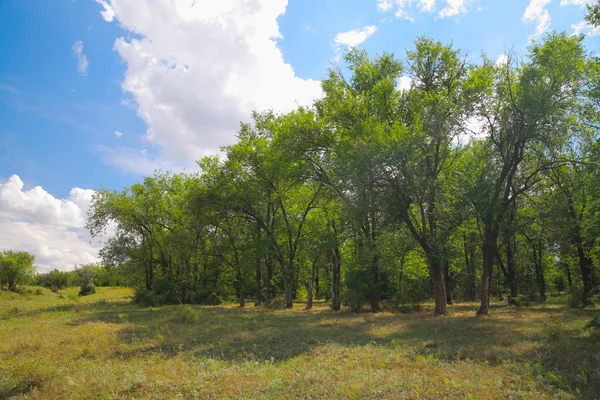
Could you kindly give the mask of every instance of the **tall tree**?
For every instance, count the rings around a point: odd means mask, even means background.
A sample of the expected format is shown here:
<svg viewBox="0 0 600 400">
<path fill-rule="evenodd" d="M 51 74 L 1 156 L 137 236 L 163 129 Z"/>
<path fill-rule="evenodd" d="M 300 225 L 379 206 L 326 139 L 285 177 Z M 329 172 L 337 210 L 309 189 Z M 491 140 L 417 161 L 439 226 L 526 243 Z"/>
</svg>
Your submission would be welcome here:
<svg viewBox="0 0 600 400">
<path fill-rule="evenodd" d="M 508 62 L 500 66 L 495 66 L 488 60 L 481 69 L 481 77 L 493 81 L 494 88 L 479 105 L 479 112 L 485 123 L 486 138 L 473 151 L 471 199 L 481 219 L 483 227 L 483 241 L 482 245 L 483 269 L 481 292 L 481 304 L 477 315 L 488 315 L 491 284 L 501 226 L 511 205 L 519 195 L 528 190 L 540 179 L 540 172 L 551 167 L 562 160 L 554 158 L 551 149 L 567 136 L 571 128 L 581 92 L 585 65 L 585 54 L 581 44 L 581 37 L 563 34 L 550 34 L 543 43 L 532 45 L 529 49 L 528 60 L 518 66 L 511 57 Z"/>
</svg>

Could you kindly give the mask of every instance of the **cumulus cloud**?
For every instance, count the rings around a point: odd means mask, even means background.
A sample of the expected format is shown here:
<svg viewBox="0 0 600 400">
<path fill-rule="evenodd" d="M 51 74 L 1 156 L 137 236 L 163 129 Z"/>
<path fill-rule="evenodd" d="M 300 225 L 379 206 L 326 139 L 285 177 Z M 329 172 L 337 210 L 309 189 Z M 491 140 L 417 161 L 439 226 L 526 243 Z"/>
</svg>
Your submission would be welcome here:
<svg viewBox="0 0 600 400">
<path fill-rule="evenodd" d="M 222 145 L 234 143 L 240 121 L 248 121 L 253 110 L 272 109 L 283 112 L 311 103 L 322 94 L 320 81 L 298 78 L 290 64 L 285 62 L 276 41 L 281 38 L 277 18 L 286 10 L 287 0 L 240 0 L 218 1 L 156 0 L 101 0 L 105 20 L 115 19 L 123 29 L 133 34 L 116 40 L 114 47 L 127 67 L 121 88 L 129 95 L 138 114 L 148 126 L 145 140 L 160 151 L 161 161 L 191 164 L 204 155 L 217 153 Z"/>
<path fill-rule="evenodd" d="M 114 11 L 108 2 L 104 0 L 97 0 L 95 1 L 103 7 L 103 11 L 101 11 L 101 14 L 104 20 L 108 22 L 112 22 L 114 19 L 115 15 Z"/>
<path fill-rule="evenodd" d="M 115 130 L 114 133 L 117 138 L 121 138 L 123 135 L 123 133 L 117 130 Z"/>
<path fill-rule="evenodd" d="M 361 44 L 369 37 L 376 32 L 377 28 L 376 26 L 365 26 L 365 27 L 337 34 L 334 39 L 335 44 L 339 46 L 342 45 L 346 45 L 349 47 L 355 47 Z"/>
<path fill-rule="evenodd" d="M 571 5 L 575 5 L 580 7 L 584 7 L 584 6 L 593 4 L 595 0 L 561 0 L 560 5 L 562 6 Z"/>
<path fill-rule="evenodd" d="M 509 57 L 505 54 L 500 54 L 495 61 L 495 65 L 499 67 L 501 66 L 505 66 L 509 61 Z"/>
<path fill-rule="evenodd" d="M 584 20 L 576 24 L 572 24 L 571 27 L 576 35 L 583 34 L 585 34 L 589 36 L 596 36 L 600 35 L 600 27 L 595 27 L 591 26 L 588 22 Z"/>
<path fill-rule="evenodd" d="M 420 12 L 433 13 L 436 9 L 436 0 L 378 0 L 377 7 L 380 12 L 387 12 L 395 8 L 394 15 L 398 18 L 406 19 L 413 23 L 414 19 L 408 10 L 414 7 Z M 468 13 L 468 4 L 473 2 L 476 0 L 446 0 L 445 5 L 437 15 L 441 18 L 445 18 Z"/>
<path fill-rule="evenodd" d="M 73 52 L 77 58 L 77 70 L 80 75 L 83 76 L 87 75 L 87 71 L 89 64 L 87 57 L 83 52 L 84 46 L 82 41 L 78 39 L 72 46 Z"/>
<path fill-rule="evenodd" d="M 399 78 L 399 90 L 402 91 L 409 91 L 412 83 L 412 78 L 408 76 L 403 76 Z"/>
<path fill-rule="evenodd" d="M 529 39 L 534 39 L 540 36 L 549 29 L 551 21 L 551 17 L 548 11 L 545 7 L 552 0 L 531 0 L 523 15 L 522 20 L 525 23 L 536 23 L 536 32 L 529 36 Z"/>
<path fill-rule="evenodd" d="M 441 18 L 445 18 L 467 13 L 466 0 L 448 0 L 446 6 L 441 10 L 439 14 Z"/>
<path fill-rule="evenodd" d="M 89 209 L 94 191 L 89 189 L 73 188 L 66 199 L 56 198 L 39 186 L 25 191 L 23 182 L 18 175 L 14 175 L 0 184 L 0 249 L 9 249 L 29 251 L 36 256 L 35 263 L 39 272 L 45 272 L 55 268 L 66 270 L 72 269 L 77 265 L 98 261 L 98 252 L 105 238 L 92 238 L 85 229 L 86 215 Z"/>
</svg>

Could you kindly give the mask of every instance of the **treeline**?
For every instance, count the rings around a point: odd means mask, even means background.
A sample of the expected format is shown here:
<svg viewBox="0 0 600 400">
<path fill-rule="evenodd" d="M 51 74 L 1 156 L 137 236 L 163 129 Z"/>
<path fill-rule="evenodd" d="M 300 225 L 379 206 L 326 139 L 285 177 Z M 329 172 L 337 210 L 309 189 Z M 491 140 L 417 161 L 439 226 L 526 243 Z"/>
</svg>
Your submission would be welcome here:
<svg viewBox="0 0 600 400">
<path fill-rule="evenodd" d="M 50 289 L 55 292 L 64 288 L 80 286 L 81 288 L 88 287 L 82 291 L 86 293 L 93 290 L 90 285 L 104 287 L 109 287 L 126 286 L 126 278 L 117 267 L 98 264 L 87 264 L 70 271 L 62 271 L 55 269 L 47 273 L 36 274 L 32 279 L 32 284 Z"/>
<path fill-rule="evenodd" d="M 345 68 L 332 68 L 322 83 L 324 95 L 311 106 L 282 115 L 271 112 L 254 113 L 252 123 L 241 124 L 237 143 L 223 148 L 224 158 L 207 157 L 199 162 L 200 173 L 159 173 L 120 191 L 99 190 L 90 211 L 88 227 L 95 236 L 111 225 L 115 232 L 101 252 L 103 262 L 121 272 L 135 291 L 136 300 L 149 303 L 216 303 L 235 300 L 243 307 L 248 300 L 259 306 L 279 302 L 290 308 L 295 299 L 305 299 L 309 309 L 314 298 L 326 299 L 336 311 L 344 304 L 355 310 L 368 303 L 372 311 L 412 307 L 433 296 L 437 315 L 447 314 L 446 305 L 458 299 L 481 302 L 478 314 L 489 314 L 489 297 L 508 295 L 513 302 L 523 296 L 544 301 L 549 291 L 571 291 L 573 305 L 588 306 L 597 294 L 600 257 L 600 203 L 599 144 L 600 63 L 583 48 L 581 36 L 554 33 L 530 47 L 523 60 L 512 53 L 502 64 L 484 57 L 479 65 L 470 64 L 467 57 L 450 45 L 420 37 L 403 62 L 387 52 L 371 60 L 364 51 L 352 50 L 345 55 Z M 409 90 L 399 90 L 399 77 L 406 74 L 412 79 Z"/>
</svg>

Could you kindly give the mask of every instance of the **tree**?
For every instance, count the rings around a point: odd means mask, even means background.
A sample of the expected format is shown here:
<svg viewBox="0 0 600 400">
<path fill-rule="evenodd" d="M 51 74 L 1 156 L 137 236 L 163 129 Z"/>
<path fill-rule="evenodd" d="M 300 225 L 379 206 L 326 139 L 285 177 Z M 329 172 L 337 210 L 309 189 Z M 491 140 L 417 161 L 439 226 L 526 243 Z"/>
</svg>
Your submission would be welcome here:
<svg viewBox="0 0 600 400">
<path fill-rule="evenodd" d="M 498 236 L 509 209 L 516 199 L 539 181 L 541 172 L 564 160 L 560 157 L 554 157 L 552 150 L 569 136 L 581 92 L 585 66 L 585 56 L 580 37 L 554 33 L 548 36 L 543 44 L 533 44 L 529 50 L 529 60 L 516 66 L 513 58 L 501 66 L 495 66 L 488 60 L 480 70 L 480 77 L 493 83 L 493 90 L 478 104 L 479 114 L 485 122 L 486 138 L 472 148 L 470 198 L 482 222 L 483 228 L 483 241 L 482 245 L 483 269 L 479 315 L 488 315 L 492 275 L 498 247 Z"/>
<path fill-rule="evenodd" d="M 90 264 L 81 267 L 78 269 L 76 271 L 80 278 L 80 285 L 79 296 L 84 296 L 96 293 L 96 281 L 97 271 L 98 267 L 94 264 Z"/>
<path fill-rule="evenodd" d="M 18 252 L 10 250 L 5 250 L 0 253 L 0 287 L 6 284 L 9 291 L 16 291 L 18 285 L 23 283 L 27 278 L 32 277 L 35 271 L 33 264 L 35 257 L 30 253 L 23 251 Z"/>
<path fill-rule="evenodd" d="M 599 1 L 595 4 L 588 4 L 587 6 L 588 14 L 587 14 L 585 19 L 586 19 L 588 23 L 596 27 L 600 26 L 600 1 Z"/>
<path fill-rule="evenodd" d="M 409 69 L 412 80 L 411 88 L 402 98 L 399 117 L 406 129 L 399 127 L 391 134 L 389 158 L 383 169 L 387 181 L 392 190 L 392 203 L 400 220 L 407 225 L 414 238 L 426 255 L 430 273 L 434 285 L 435 315 L 445 315 L 447 302 L 445 277 L 449 263 L 445 255 L 448 241 L 460 222 L 460 183 L 456 174 L 456 163 L 462 152 L 462 147 L 457 143 L 466 130 L 467 121 L 479 91 L 480 82 L 470 72 L 470 68 L 458 50 L 426 38 L 419 38 L 415 44 L 416 50 L 408 52 Z"/>
</svg>

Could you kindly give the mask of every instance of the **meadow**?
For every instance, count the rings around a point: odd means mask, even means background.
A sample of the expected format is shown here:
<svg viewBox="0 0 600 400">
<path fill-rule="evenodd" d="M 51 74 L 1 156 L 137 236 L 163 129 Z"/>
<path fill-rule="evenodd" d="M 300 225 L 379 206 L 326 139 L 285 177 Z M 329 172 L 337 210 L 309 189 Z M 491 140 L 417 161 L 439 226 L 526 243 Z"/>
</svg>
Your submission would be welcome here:
<svg viewBox="0 0 600 400">
<path fill-rule="evenodd" d="M 492 317 L 474 317 L 477 303 L 461 303 L 450 307 L 450 317 L 434 317 L 431 303 L 418 313 L 406 314 L 384 312 L 375 314 L 331 311 L 326 304 L 317 302 L 311 311 L 303 311 L 303 304 L 295 304 L 294 310 L 272 310 L 251 307 L 185 305 L 146 307 L 130 303 L 130 290 L 121 288 L 99 288 L 95 294 L 79 298 L 75 288 L 54 292 L 29 286 L 23 294 L 0 291 L 0 398 L 52 399 L 207 398 L 292 398 L 377 399 L 400 398 L 497 399 L 556 398 L 560 399 L 595 398 L 600 395 L 600 336 L 583 328 L 592 318 L 600 316 L 600 307 L 574 310 L 563 305 L 559 296 L 527 307 L 514 307 L 498 302 L 491 305 Z"/>
</svg>

